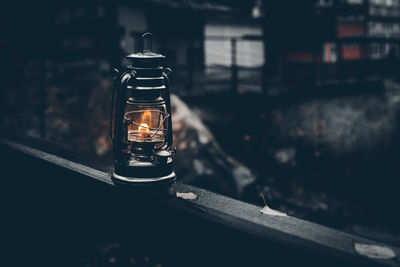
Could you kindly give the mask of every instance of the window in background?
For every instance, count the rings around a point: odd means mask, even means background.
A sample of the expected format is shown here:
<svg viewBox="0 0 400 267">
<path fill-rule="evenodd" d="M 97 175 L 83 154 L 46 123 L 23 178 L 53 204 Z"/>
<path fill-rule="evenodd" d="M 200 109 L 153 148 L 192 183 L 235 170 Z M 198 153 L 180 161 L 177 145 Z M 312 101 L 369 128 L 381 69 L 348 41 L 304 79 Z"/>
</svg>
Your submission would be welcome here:
<svg viewBox="0 0 400 267">
<path fill-rule="evenodd" d="M 205 62 L 206 66 L 217 65 L 229 66 L 232 64 L 231 59 L 231 39 L 238 38 L 237 47 L 237 54 L 238 58 L 237 65 L 242 66 L 251 67 L 262 66 L 264 62 L 263 44 L 261 40 L 240 40 L 240 38 L 247 35 L 258 36 L 262 36 L 262 29 L 260 25 L 248 24 L 237 24 L 237 25 L 230 23 L 212 22 L 205 25 Z M 218 40 L 212 37 L 219 36 Z"/>
</svg>

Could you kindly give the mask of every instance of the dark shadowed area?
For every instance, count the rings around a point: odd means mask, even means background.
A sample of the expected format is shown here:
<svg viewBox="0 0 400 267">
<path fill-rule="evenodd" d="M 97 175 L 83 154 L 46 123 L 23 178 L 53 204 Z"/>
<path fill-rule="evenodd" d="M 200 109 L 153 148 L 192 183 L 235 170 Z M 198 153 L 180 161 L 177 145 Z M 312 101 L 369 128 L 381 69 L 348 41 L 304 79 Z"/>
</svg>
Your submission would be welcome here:
<svg viewBox="0 0 400 267">
<path fill-rule="evenodd" d="M 112 144 L 109 134 L 112 87 L 112 70 L 129 64 L 124 56 L 142 49 L 141 35 L 149 30 L 155 36 L 153 50 L 166 56 L 165 65 L 173 70 L 171 78 L 171 96 L 174 143 L 176 147 L 175 170 L 179 181 L 260 206 L 265 205 L 293 216 L 400 247 L 399 187 L 400 182 L 400 0 L 286 0 L 226 1 L 159 0 L 119 1 L 55 1 L 51 3 L 23 1 L 0 10 L 0 81 L 1 135 L 5 137 L 27 136 L 47 141 L 77 153 L 95 155 L 101 161 L 113 166 Z M 118 238 L 106 237 L 84 244 L 83 258 L 86 266 L 170 266 L 162 257 L 142 251 L 133 241 L 123 243 Z M 121 258 L 130 259 L 122 263 Z"/>
</svg>

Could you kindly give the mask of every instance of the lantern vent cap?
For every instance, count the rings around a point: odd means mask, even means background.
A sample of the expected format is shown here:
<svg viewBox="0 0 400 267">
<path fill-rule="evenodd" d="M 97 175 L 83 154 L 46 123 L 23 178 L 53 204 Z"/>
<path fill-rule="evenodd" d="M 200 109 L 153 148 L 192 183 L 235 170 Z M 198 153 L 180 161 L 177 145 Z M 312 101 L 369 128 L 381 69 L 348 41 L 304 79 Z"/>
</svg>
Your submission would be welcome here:
<svg viewBox="0 0 400 267">
<path fill-rule="evenodd" d="M 133 66 L 141 67 L 140 60 L 141 61 L 145 60 L 146 61 L 151 61 L 145 63 L 150 63 L 152 60 L 156 61 L 153 63 L 159 62 L 165 58 L 165 56 L 151 51 L 153 38 L 153 34 L 149 32 L 147 32 L 142 35 L 143 51 L 138 53 L 133 53 L 126 56 L 127 59 L 129 59 L 133 60 Z M 137 63 L 138 65 L 134 64 Z"/>
</svg>

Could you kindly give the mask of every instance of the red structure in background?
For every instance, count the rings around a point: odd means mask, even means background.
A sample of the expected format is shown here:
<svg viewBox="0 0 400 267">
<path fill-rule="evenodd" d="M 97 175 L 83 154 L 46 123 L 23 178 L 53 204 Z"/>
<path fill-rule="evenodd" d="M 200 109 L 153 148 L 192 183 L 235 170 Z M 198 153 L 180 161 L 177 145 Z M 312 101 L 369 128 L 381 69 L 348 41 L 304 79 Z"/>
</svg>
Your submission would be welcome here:
<svg viewBox="0 0 400 267">
<path fill-rule="evenodd" d="M 363 24 L 356 24 L 342 23 L 338 23 L 337 26 L 337 37 L 339 38 L 348 37 L 363 36 L 365 33 L 365 25 Z"/>
<path fill-rule="evenodd" d="M 357 44 L 342 44 L 341 51 L 341 57 L 343 61 L 352 60 L 356 60 L 367 59 L 368 57 L 368 53 L 367 48 L 368 47 Z"/>
<path fill-rule="evenodd" d="M 400 0 L 385 1 L 373 0 L 306 0 L 302 1 L 288 0 L 281 1 L 275 0 L 265 0 L 265 7 L 266 18 L 264 25 L 267 51 L 266 60 L 270 70 L 271 80 L 277 80 L 276 75 L 283 73 L 281 81 L 288 84 L 288 87 L 302 84 L 308 87 L 314 85 L 322 85 L 331 81 L 342 82 L 349 80 L 364 81 L 371 80 L 370 77 L 382 78 L 392 75 L 399 75 L 396 71 L 400 62 Z M 305 82 L 305 78 L 310 80 Z"/>
</svg>

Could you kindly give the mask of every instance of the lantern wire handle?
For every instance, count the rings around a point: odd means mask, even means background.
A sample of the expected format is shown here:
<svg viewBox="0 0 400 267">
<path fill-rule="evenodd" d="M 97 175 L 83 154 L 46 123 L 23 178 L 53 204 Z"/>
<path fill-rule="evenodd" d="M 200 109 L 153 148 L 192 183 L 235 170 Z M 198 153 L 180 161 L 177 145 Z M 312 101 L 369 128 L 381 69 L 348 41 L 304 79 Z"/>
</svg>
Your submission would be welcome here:
<svg viewBox="0 0 400 267">
<path fill-rule="evenodd" d="M 163 75 L 165 83 L 165 90 L 164 94 L 167 104 L 167 112 L 168 114 L 172 114 L 171 108 L 170 95 L 169 80 L 169 76 L 172 72 L 173 71 L 169 68 L 166 68 L 163 73 Z M 172 124 L 171 116 L 169 116 L 168 119 L 168 130 L 167 135 L 166 146 L 165 148 L 169 150 L 172 145 L 173 141 L 173 137 Z"/>
<path fill-rule="evenodd" d="M 153 35 L 152 33 L 148 32 L 147 32 L 142 35 L 143 45 L 143 52 L 151 52 L 152 47 Z"/>
<path fill-rule="evenodd" d="M 109 127 L 111 140 L 114 141 L 113 130 L 113 119 L 114 109 L 115 93 L 117 89 L 116 89 L 118 85 L 117 79 L 119 78 L 119 71 L 118 69 L 114 69 L 113 72 L 113 80 L 112 95 L 111 110 L 110 119 L 110 123 Z"/>
</svg>

